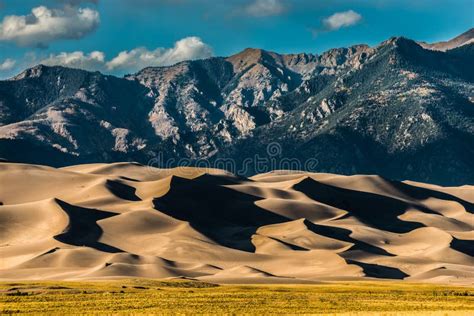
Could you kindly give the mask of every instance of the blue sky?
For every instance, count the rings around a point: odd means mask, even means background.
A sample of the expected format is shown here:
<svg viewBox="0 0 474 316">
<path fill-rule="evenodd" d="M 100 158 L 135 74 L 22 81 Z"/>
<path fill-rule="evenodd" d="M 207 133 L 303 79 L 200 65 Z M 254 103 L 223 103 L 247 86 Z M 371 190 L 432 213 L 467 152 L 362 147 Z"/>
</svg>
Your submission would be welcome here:
<svg viewBox="0 0 474 316">
<path fill-rule="evenodd" d="M 146 65 L 167 65 L 185 59 L 232 55 L 248 47 L 256 47 L 283 53 L 303 52 L 320 53 L 328 49 L 362 43 L 374 45 L 390 37 L 399 35 L 430 42 L 449 39 L 474 26 L 474 0 L 368 0 L 364 1 L 344 0 L 229 0 L 225 1 L 211 0 L 0 0 L 0 78 L 8 77 L 36 63 L 57 64 L 94 70 L 120 75 L 137 70 Z"/>
</svg>

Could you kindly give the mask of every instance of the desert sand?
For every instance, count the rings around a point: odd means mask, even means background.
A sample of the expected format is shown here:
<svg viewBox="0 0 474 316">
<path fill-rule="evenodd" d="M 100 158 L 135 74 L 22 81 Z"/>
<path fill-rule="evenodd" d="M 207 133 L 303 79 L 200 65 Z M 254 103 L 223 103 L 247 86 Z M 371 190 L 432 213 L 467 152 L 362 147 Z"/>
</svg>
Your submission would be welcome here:
<svg viewBox="0 0 474 316">
<path fill-rule="evenodd" d="M 0 163 L 0 280 L 35 280 L 56 279 L 67 280 L 137 278 L 172 278 L 183 277 L 218 283 L 300 283 L 343 280 L 366 280 L 385 279 L 474 285 L 474 186 L 444 187 L 407 181 L 397 182 L 370 175 L 347 176 L 283 171 L 277 171 L 248 178 L 237 177 L 224 171 L 192 168 L 158 169 L 133 163 L 95 164 L 73 166 L 59 169 L 44 166 L 9 163 Z"/>
</svg>

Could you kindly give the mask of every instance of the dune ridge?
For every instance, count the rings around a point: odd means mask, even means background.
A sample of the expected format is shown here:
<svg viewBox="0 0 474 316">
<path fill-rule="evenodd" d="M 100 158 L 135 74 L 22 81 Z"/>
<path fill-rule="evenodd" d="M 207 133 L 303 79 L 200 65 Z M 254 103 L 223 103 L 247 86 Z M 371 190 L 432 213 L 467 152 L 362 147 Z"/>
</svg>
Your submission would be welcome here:
<svg viewBox="0 0 474 316">
<path fill-rule="evenodd" d="M 89 279 L 143 277 L 148 278 L 169 278 L 184 277 L 219 283 L 301 283 L 337 280 L 387 279 L 474 285 L 474 186 L 448 188 L 409 181 L 399 182 L 368 175 L 349 176 L 283 171 L 276 171 L 247 178 L 237 177 L 225 171 L 193 168 L 158 169 L 133 163 L 94 164 L 57 168 L 4 162 L 0 167 L 0 280 Z"/>
</svg>

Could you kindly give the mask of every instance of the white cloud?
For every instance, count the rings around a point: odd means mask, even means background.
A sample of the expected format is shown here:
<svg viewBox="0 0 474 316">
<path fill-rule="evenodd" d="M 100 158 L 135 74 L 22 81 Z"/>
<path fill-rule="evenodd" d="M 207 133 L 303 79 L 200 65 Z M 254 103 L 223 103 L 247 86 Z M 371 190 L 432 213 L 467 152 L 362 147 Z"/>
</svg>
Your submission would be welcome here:
<svg viewBox="0 0 474 316">
<path fill-rule="evenodd" d="M 254 17 L 260 17 L 275 16 L 283 14 L 287 11 L 287 6 L 280 0 L 254 0 L 253 2 L 248 4 L 245 8 L 244 12 Z"/>
<path fill-rule="evenodd" d="M 46 65 L 59 65 L 72 68 L 77 68 L 92 71 L 103 70 L 105 65 L 105 53 L 98 51 L 94 51 L 88 54 L 84 54 L 81 50 L 69 53 L 63 52 L 56 55 L 51 55 L 47 58 L 42 60 L 40 63 Z"/>
<path fill-rule="evenodd" d="M 116 74 L 131 73 L 138 71 L 146 67 L 153 66 L 168 66 L 186 60 L 191 60 L 207 58 L 213 56 L 212 48 L 197 37 L 187 37 L 176 42 L 172 48 L 157 48 L 153 50 L 149 50 L 143 47 L 139 47 L 128 51 L 123 51 L 108 61 L 105 55 L 102 51 L 94 51 L 88 54 L 81 51 L 67 52 L 63 52 L 56 54 L 52 54 L 47 57 L 42 59 L 35 56 L 29 56 L 28 67 L 40 63 L 46 65 L 52 66 L 56 65 L 93 71 L 99 71 Z"/>
<path fill-rule="evenodd" d="M 94 31 L 98 26 L 100 22 L 99 13 L 95 10 L 88 8 L 79 8 L 66 6 L 62 9 L 50 9 L 44 6 L 40 6 L 32 9 L 31 14 L 23 16 L 12 15 L 6 16 L 0 24 L 0 41 L 11 41 L 20 46 L 41 47 L 46 47 L 50 43 L 57 40 L 66 39 L 79 39 Z"/>
<path fill-rule="evenodd" d="M 12 59 L 8 58 L 1 63 L 0 64 L 0 71 L 5 71 L 10 70 L 16 65 L 16 61 Z"/>
<path fill-rule="evenodd" d="M 352 26 L 356 24 L 362 20 L 362 16 L 356 12 L 352 10 L 342 12 L 338 12 L 324 19 L 323 22 L 325 29 L 331 31 L 340 29 L 340 28 Z"/>
<path fill-rule="evenodd" d="M 181 61 L 207 58 L 213 56 L 212 48 L 206 44 L 198 37 L 187 37 L 176 42 L 172 48 L 157 48 L 151 51 L 144 47 L 140 47 L 129 51 L 122 51 L 114 58 L 106 64 L 107 69 L 115 71 L 120 70 L 122 71 L 133 72 L 149 66 L 166 66 L 174 64 Z"/>
</svg>

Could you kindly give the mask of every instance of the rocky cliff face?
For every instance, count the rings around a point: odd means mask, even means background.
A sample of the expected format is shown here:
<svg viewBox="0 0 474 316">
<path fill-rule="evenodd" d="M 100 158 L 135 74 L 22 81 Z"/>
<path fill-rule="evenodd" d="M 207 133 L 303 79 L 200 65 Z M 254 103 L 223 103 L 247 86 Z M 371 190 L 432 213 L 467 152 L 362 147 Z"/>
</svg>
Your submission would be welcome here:
<svg viewBox="0 0 474 316">
<path fill-rule="evenodd" d="M 471 42 L 443 52 L 425 49 L 415 42 L 404 38 L 392 38 L 375 47 L 363 45 L 330 50 L 320 55 L 306 54 L 282 55 L 257 49 L 249 49 L 230 57 L 183 62 L 169 67 L 151 67 L 123 78 L 60 67 L 36 66 L 9 80 L 0 82 L 0 156 L 10 160 L 57 165 L 95 161 L 136 160 L 145 163 L 160 152 L 167 158 L 213 159 L 223 157 L 236 159 L 239 163 L 245 157 L 257 154 L 266 155 L 266 144 L 277 142 L 282 146 L 278 156 L 301 160 L 317 159 L 317 170 L 344 173 L 375 173 L 398 179 L 403 178 L 443 183 L 474 183 L 474 65 L 474 47 Z"/>
</svg>

